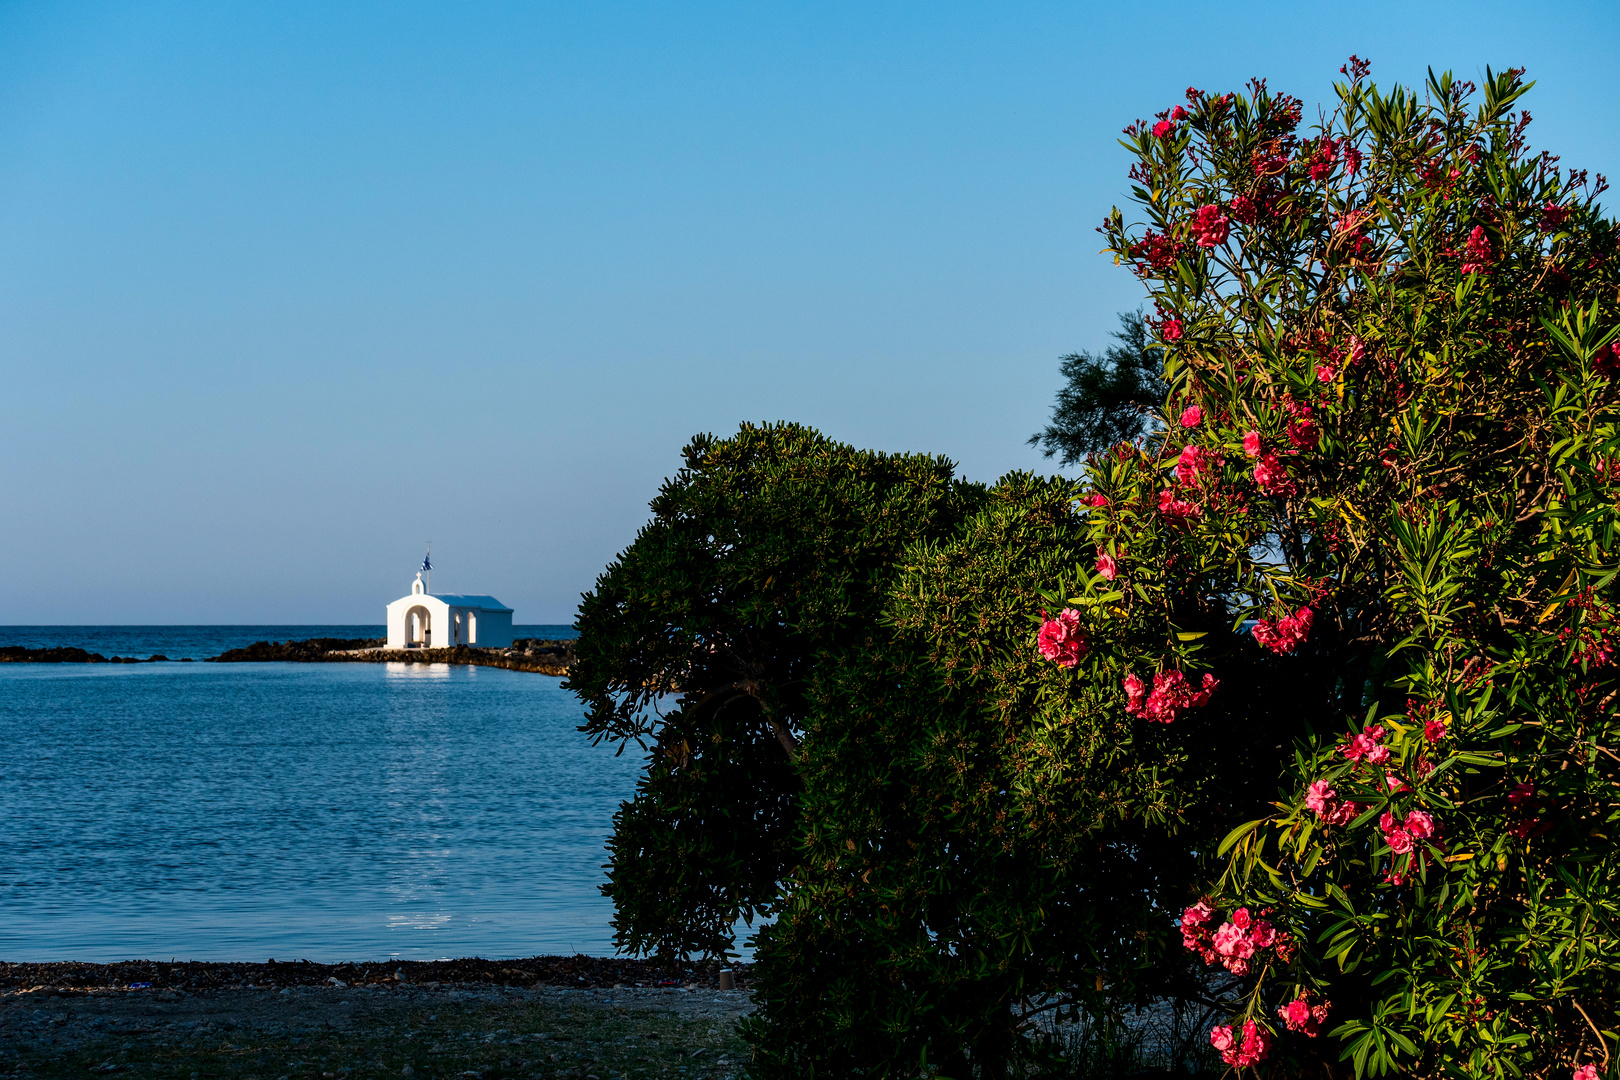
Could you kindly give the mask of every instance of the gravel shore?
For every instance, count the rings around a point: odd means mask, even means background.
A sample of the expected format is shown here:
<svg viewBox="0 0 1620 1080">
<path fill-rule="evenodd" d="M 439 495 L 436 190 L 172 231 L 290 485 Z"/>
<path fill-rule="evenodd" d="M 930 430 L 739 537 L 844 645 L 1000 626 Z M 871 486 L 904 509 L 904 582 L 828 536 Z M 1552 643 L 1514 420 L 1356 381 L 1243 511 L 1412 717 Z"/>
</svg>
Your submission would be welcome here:
<svg viewBox="0 0 1620 1080">
<path fill-rule="evenodd" d="M 386 965 L 242 964 L 0 965 L 0 1075 L 42 1077 L 125 1074 L 134 1077 L 237 1077 L 270 1080 L 336 1080 L 363 1077 L 543 1078 L 728 1077 L 738 1074 L 748 1052 L 735 1033 L 736 1021 L 753 1010 L 744 974 L 742 990 L 719 991 L 713 965 L 675 973 L 638 961 L 551 957 L 519 961 L 461 961 Z M 509 982 L 541 972 L 562 976 L 572 984 L 499 985 L 489 975 L 507 972 Z M 412 978 L 446 974 L 477 975 L 477 979 Z M 641 987 L 615 979 L 641 974 Z M 158 980 L 126 978 L 147 969 Z M 55 976 L 50 982 L 27 983 L 42 973 Z"/>
</svg>

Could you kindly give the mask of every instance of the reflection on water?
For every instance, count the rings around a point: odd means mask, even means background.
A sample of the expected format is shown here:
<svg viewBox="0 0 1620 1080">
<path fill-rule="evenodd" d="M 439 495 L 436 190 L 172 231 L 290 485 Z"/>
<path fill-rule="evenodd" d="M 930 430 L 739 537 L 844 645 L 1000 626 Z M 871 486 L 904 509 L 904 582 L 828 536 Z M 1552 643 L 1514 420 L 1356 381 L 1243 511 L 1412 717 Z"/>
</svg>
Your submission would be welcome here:
<svg viewBox="0 0 1620 1080">
<path fill-rule="evenodd" d="M 497 669 L 404 664 L 162 664 L 133 666 L 0 665 L 0 836 L 0 959 L 12 961 L 146 957 L 212 959 L 306 958 L 320 960 L 611 951 L 610 907 L 598 892 L 612 812 L 633 789 L 638 760 L 590 746 L 578 732 L 579 704 L 552 677 Z"/>
</svg>

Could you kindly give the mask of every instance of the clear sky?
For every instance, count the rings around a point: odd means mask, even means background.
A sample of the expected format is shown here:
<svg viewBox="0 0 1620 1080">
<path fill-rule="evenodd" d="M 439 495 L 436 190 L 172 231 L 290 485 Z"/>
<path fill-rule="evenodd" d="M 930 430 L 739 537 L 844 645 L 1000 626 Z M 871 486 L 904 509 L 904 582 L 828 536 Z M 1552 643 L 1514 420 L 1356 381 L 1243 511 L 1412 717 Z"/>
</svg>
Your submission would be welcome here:
<svg viewBox="0 0 1620 1080">
<path fill-rule="evenodd" d="M 973 479 L 1048 465 L 1024 440 L 1047 419 L 1062 353 L 1105 345 L 1117 311 L 1137 306 L 1138 283 L 1099 254 L 1095 225 L 1126 192 L 1120 128 L 1180 100 L 1188 85 L 1222 93 L 1259 74 L 1315 107 L 1351 52 L 1372 59 L 1375 81 L 1420 83 L 1427 68 L 1529 67 L 1533 144 L 1597 172 L 1620 174 L 1620 3 L 621 3 L 41 2 L 0 7 L 0 623 L 381 622 L 383 603 L 403 593 L 431 537 L 437 590 L 495 593 L 526 623 L 570 621 L 579 594 L 646 519 L 646 505 L 693 432 L 730 432 L 742 420 L 796 419 L 861 447 L 947 454 Z"/>
</svg>

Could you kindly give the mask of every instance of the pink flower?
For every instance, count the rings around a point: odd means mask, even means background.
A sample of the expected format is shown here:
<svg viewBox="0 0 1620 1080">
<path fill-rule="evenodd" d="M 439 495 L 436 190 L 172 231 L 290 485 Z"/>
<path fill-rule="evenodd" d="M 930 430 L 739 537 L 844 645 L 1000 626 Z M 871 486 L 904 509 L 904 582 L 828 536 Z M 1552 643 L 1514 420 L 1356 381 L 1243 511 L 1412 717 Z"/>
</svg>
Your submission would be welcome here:
<svg viewBox="0 0 1620 1080">
<path fill-rule="evenodd" d="M 1506 798 L 1511 808 L 1522 809 L 1534 799 L 1535 787 L 1533 782 L 1519 782 Z"/>
<path fill-rule="evenodd" d="M 1277 935 L 1273 925 L 1266 921 L 1261 920 L 1254 923 L 1249 935 L 1251 941 L 1256 948 L 1265 948 L 1270 946 L 1276 941 Z"/>
<path fill-rule="evenodd" d="M 1261 452 L 1261 439 L 1258 431 L 1250 430 L 1243 438 L 1243 449 L 1246 456 L 1251 457 L 1257 457 Z"/>
<path fill-rule="evenodd" d="M 1236 1044 L 1232 1028 L 1226 1025 L 1214 1026 L 1210 1033 L 1210 1042 L 1212 1047 L 1224 1054 Z M 1595 1080 L 1595 1077 L 1585 1077 L 1578 1074 L 1574 1080 Z"/>
<path fill-rule="evenodd" d="M 1392 773 L 1386 773 L 1385 778 L 1385 783 L 1388 790 L 1393 793 L 1409 790 L 1408 786 L 1403 780 Z M 1378 747 L 1376 752 L 1381 752 L 1387 756 L 1388 752 L 1387 748 L 1383 747 Z"/>
<path fill-rule="evenodd" d="M 1318 381 L 1325 383 L 1331 383 L 1336 379 L 1337 373 L 1334 368 L 1324 364 L 1316 366 L 1316 377 Z"/>
<path fill-rule="evenodd" d="M 1198 426 L 1202 420 L 1202 411 L 1199 405 L 1191 405 L 1184 410 L 1180 417 L 1180 425 L 1185 428 L 1192 428 Z"/>
<path fill-rule="evenodd" d="M 1412 852 L 1414 845 L 1413 835 L 1400 827 L 1385 833 L 1385 839 L 1393 854 L 1406 854 Z"/>
<path fill-rule="evenodd" d="M 1349 340 L 1348 360 L 1353 365 L 1359 364 L 1363 360 L 1365 353 L 1365 347 L 1362 341 L 1356 336 L 1352 335 Z"/>
<path fill-rule="evenodd" d="M 1238 908 L 1233 913 L 1231 919 L 1232 924 L 1241 930 L 1248 930 L 1251 926 L 1253 921 L 1247 908 Z"/>
<path fill-rule="evenodd" d="M 1437 719 L 1430 719 L 1425 722 L 1424 730 L 1425 738 L 1432 743 L 1436 743 L 1447 736 L 1447 726 L 1444 721 Z"/>
<path fill-rule="evenodd" d="M 1461 265 L 1462 274 L 1487 273 L 1488 265 L 1492 260 L 1493 253 L 1489 237 L 1482 226 L 1475 226 L 1469 236 L 1465 245 L 1465 249 L 1468 260 Z"/>
<path fill-rule="evenodd" d="M 1231 200 L 1229 207 L 1232 217 L 1245 224 L 1253 224 L 1258 216 L 1258 208 L 1253 200 L 1244 195 L 1238 195 Z"/>
<path fill-rule="evenodd" d="M 1179 340 L 1183 335 L 1183 326 L 1180 320 L 1173 318 L 1165 320 L 1161 328 L 1161 336 L 1164 341 L 1171 342 Z"/>
<path fill-rule="evenodd" d="M 1145 686 L 1141 679 L 1132 673 L 1128 673 L 1123 680 L 1123 686 L 1127 694 L 1126 712 L 1130 715 L 1137 715 L 1142 712 L 1146 691 Z"/>
<path fill-rule="evenodd" d="M 1291 653 L 1306 640 L 1314 620 L 1314 615 L 1309 607 L 1301 607 L 1297 611 L 1274 622 L 1264 619 L 1258 620 L 1251 632 L 1259 644 L 1280 655 Z"/>
<path fill-rule="evenodd" d="M 1213 946 L 1216 953 L 1223 957 L 1247 960 L 1254 955 L 1255 945 L 1243 929 L 1229 922 L 1224 924 L 1214 933 Z"/>
<path fill-rule="evenodd" d="M 1080 658 L 1088 650 L 1088 642 L 1080 626 L 1080 613 L 1074 608 L 1065 608 L 1056 619 L 1046 619 L 1041 628 L 1038 637 L 1038 649 L 1041 656 L 1065 668 L 1071 668 L 1077 665 Z"/>
<path fill-rule="evenodd" d="M 1208 923 L 1213 917 L 1214 911 L 1208 901 L 1203 899 L 1185 909 L 1181 922 L 1184 927 L 1190 925 L 1202 925 Z"/>
<path fill-rule="evenodd" d="M 1324 778 L 1312 783 L 1307 790 L 1305 801 L 1306 807 L 1321 816 L 1325 816 L 1337 796 L 1336 792 Z"/>
<path fill-rule="evenodd" d="M 1594 373 L 1603 378 L 1612 379 L 1620 372 L 1620 340 L 1611 344 L 1608 348 L 1600 351 L 1594 358 Z"/>
<path fill-rule="evenodd" d="M 1177 477 L 1183 484 L 1196 484 L 1200 478 L 1200 474 L 1207 472 L 1212 467 L 1211 455 L 1196 445 L 1187 444 L 1179 456 L 1177 468 Z"/>
<path fill-rule="evenodd" d="M 1105 553 L 1100 553 L 1096 561 L 1097 572 L 1105 579 L 1111 581 L 1115 579 L 1118 572 L 1117 563 L 1113 557 Z"/>
<path fill-rule="evenodd" d="M 1140 716 L 1149 721 L 1168 724 L 1173 722 L 1184 709 L 1205 705 L 1220 683 L 1212 674 L 1203 675 L 1201 691 L 1194 692 L 1181 671 L 1170 669 L 1159 674 L 1155 679 L 1151 692 L 1143 696 L 1144 683 L 1133 675 L 1127 675 L 1125 682 L 1127 697 L 1126 711 L 1128 715 Z"/>
<path fill-rule="evenodd" d="M 1362 732 L 1354 736 L 1350 743 L 1340 748 L 1345 757 L 1353 761 L 1359 761 L 1381 750 L 1384 752 L 1379 760 L 1387 759 L 1388 749 L 1381 746 L 1380 742 L 1386 733 L 1382 726 L 1367 725 Z"/>
<path fill-rule="evenodd" d="M 1319 1025 L 1326 1019 L 1331 1007 L 1331 1003 L 1323 1002 L 1315 1006 L 1310 1005 L 1307 997 L 1303 995 L 1278 1010 L 1288 1030 L 1302 1033 L 1309 1037 L 1316 1037 L 1319 1032 Z"/>
<path fill-rule="evenodd" d="M 1243 1040 L 1241 1050 L 1236 1056 L 1236 1060 L 1230 1063 L 1240 1067 L 1246 1067 L 1263 1061 L 1268 1055 L 1271 1041 L 1269 1033 L 1251 1021 L 1245 1021 Z"/>
<path fill-rule="evenodd" d="M 1151 230 L 1144 234 L 1142 240 L 1131 246 L 1131 258 L 1145 260 L 1148 267 L 1157 272 L 1164 272 L 1174 263 L 1178 248 L 1181 246 L 1168 235 L 1155 234 Z M 1138 273 L 1144 272 L 1139 268 Z"/>
<path fill-rule="evenodd" d="M 1211 248 L 1225 244 L 1229 233 L 1229 222 L 1227 217 L 1221 213 L 1218 204 L 1208 204 L 1196 211 L 1191 226 L 1200 247 Z"/>
<path fill-rule="evenodd" d="M 1307 417 L 1303 417 L 1289 423 L 1286 432 L 1288 440 L 1296 450 L 1314 449 L 1319 443 L 1319 431 L 1314 421 Z"/>
<path fill-rule="evenodd" d="M 1416 839 L 1427 839 L 1436 835 L 1437 828 L 1433 818 L 1429 813 L 1419 810 L 1414 810 L 1408 813 L 1404 823 L 1405 829 Z"/>
<path fill-rule="evenodd" d="M 1598 1080 L 1599 1074 L 1594 1064 L 1589 1063 L 1575 1069 L 1572 1074 L 1572 1080 Z"/>
<path fill-rule="evenodd" d="M 1195 504 L 1179 498 L 1173 489 L 1166 489 L 1160 493 L 1158 503 L 1160 512 L 1171 525 L 1185 525 L 1189 519 L 1200 517 L 1202 513 L 1201 508 Z"/>
<path fill-rule="evenodd" d="M 1161 120 L 1153 126 L 1152 133 L 1155 137 L 1162 138 L 1169 136 L 1174 131 L 1174 124 L 1167 120 Z"/>
<path fill-rule="evenodd" d="M 1309 1004 L 1306 998 L 1300 997 L 1278 1009 L 1279 1016 L 1284 1022 L 1289 1031 L 1305 1031 L 1311 1024 L 1311 1017 Z"/>
<path fill-rule="evenodd" d="M 1571 208 L 1561 206 L 1555 203 L 1549 202 L 1543 207 L 1541 219 L 1539 225 L 1541 231 L 1549 232 L 1556 231 L 1561 228 L 1571 212 Z"/>
<path fill-rule="evenodd" d="M 1095 508 L 1103 508 L 1109 505 L 1108 499 L 1099 492 L 1088 497 L 1084 497 L 1080 500 L 1081 504 Z"/>
<path fill-rule="evenodd" d="M 1334 806 L 1323 818 L 1324 824 L 1337 826 L 1348 824 L 1360 814 L 1361 809 L 1357 803 L 1347 800 Z"/>
<path fill-rule="evenodd" d="M 1270 495 L 1292 496 L 1296 489 L 1296 485 L 1274 452 L 1267 452 L 1259 458 L 1253 473 L 1255 480 L 1263 492 Z"/>
<path fill-rule="evenodd" d="M 1178 104 L 1171 113 L 1171 120 L 1179 122 L 1185 119 L 1188 115 L 1186 109 Z"/>
</svg>

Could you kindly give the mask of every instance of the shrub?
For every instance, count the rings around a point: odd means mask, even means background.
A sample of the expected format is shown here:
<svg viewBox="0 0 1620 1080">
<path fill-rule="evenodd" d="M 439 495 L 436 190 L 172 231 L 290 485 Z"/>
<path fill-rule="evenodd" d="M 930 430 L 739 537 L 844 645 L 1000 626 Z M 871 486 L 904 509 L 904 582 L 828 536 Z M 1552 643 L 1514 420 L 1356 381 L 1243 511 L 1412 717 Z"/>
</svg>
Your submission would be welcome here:
<svg viewBox="0 0 1620 1080">
<path fill-rule="evenodd" d="M 796 861 L 799 744 L 809 679 L 823 657 L 868 634 L 891 581 L 898 552 L 912 540 L 947 533 L 983 498 L 983 486 L 960 481 L 946 458 L 856 451 L 799 425 L 744 426 L 729 440 L 700 435 L 684 450 L 685 466 L 652 501 L 653 518 L 581 601 L 575 663 L 567 685 L 587 703 L 586 731 L 595 742 L 637 743 L 649 756 L 635 796 L 615 816 L 606 893 L 615 902 L 615 944 L 632 953 L 723 955 L 733 948 L 735 924 L 772 909 L 780 884 Z"/>
<path fill-rule="evenodd" d="M 1274 790 L 1280 742 L 1259 718 L 1245 740 L 1226 736 L 1227 723 L 1164 725 L 1126 712 L 1115 699 L 1127 666 L 1116 654 L 1121 646 L 1163 642 L 1165 619 L 1076 562 L 1094 559 L 1088 524 L 1075 510 L 1077 488 L 1069 481 L 1012 474 L 990 490 L 988 502 L 951 537 L 917 542 L 905 551 L 882 623 L 813 676 L 803 758 L 802 849 L 778 923 L 762 931 L 757 961 L 759 1012 L 746 1029 L 763 1076 L 994 1076 L 1051 1063 L 1062 1048 L 1046 1035 L 1053 1019 L 1110 1015 L 1160 996 L 1197 994 L 1171 920 L 1213 866 L 1208 859 L 1223 832 L 1263 808 Z M 1117 611 L 1093 640 L 1047 640 L 1057 664 L 1037 656 L 1031 609 L 1046 606 L 1060 629 L 1064 609 Z M 1040 594 L 1039 581 L 1085 581 L 1076 596 Z"/>
<path fill-rule="evenodd" d="M 1610 1066 L 1620 951 L 1616 870 L 1615 646 L 1618 311 L 1616 229 L 1595 203 L 1604 186 L 1528 150 L 1521 72 L 1487 73 L 1482 88 L 1432 74 L 1426 94 L 1375 88 L 1352 57 L 1332 112 L 1301 134 L 1301 102 L 1254 83 L 1247 94 L 1188 93 L 1187 104 L 1128 129 L 1139 224 L 1115 210 L 1102 227 L 1112 251 L 1148 285 L 1170 390 L 1165 437 L 1145 455 L 1115 455 L 1091 468 L 1090 533 L 1126 592 L 1206 636 L 1159 649 L 1159 673 L 1213 671 L 1221 683 L 1209 706 L 1175 722 L 1225 725 L 1226 738 L 1248 739 L 1253 716 L 1288 712 L 1294 744 L 1275 805 L 1219 845 L 1225 868 L 1182 921 L 1188 950 L 1244 982 L 1210 1040 L 1233 1065 L 1349 1061 L 1358 1074 L 1565 1076 L 1579 1064 Z M 1094 605 L 1079 628 L 1108 649 L 1117 612 Z M 1247 653 L 1283 678 L 1273 685 L 1227 674 Z M 1106 689 L 1130 709 L 1141 691 L 1117 682 Z M 1048 664 L 1053 687 L 1071 676 Z"/>
</svg>

